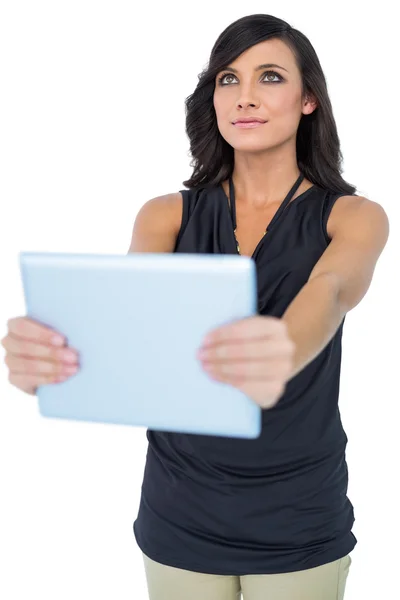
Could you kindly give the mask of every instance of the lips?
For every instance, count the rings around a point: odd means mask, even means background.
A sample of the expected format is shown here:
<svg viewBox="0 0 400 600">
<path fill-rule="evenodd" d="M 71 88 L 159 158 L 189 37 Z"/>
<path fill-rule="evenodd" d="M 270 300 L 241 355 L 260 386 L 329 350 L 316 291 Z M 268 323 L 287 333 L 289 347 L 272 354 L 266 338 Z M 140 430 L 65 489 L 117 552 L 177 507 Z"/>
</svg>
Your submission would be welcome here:
<svg viewBox="0 0 400 600">
<path fill-rule="evenodd" d="M 233 124 L 242 123 L 252 123 L 256 122 L 261 123 L 265 123 L 268 121 L 258 118 L 254 118 L 248 117 L 250 118 L 244 118 L 233 121 Z"/>
<path fill-rule="evenodd" d="M 268 122 L 264 121 L 256 121 L 252 120 L 254 121 L 238 121 L 234 123 L 233 124 L 235 128 L 240 129 L 252 129 L 260 127 Z"/>
</svg>

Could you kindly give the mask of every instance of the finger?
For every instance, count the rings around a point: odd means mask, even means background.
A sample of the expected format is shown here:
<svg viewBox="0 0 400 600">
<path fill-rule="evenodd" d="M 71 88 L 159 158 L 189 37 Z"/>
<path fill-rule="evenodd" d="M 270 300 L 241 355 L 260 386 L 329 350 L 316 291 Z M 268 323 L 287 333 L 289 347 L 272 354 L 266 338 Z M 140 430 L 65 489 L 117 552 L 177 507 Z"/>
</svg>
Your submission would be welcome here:
<svg viewBox="0 0 400 600">
<path fill-rule="evenodd" d="M 25 317 L 16 317 L 9 320 L 7 324 L 8 326 L 8 331 L 15 336 L 40 342 L 41 343 L 50 345 L 54 344 L 62 347 L 66 342 L 65 336 L 64 336 L 58 332 L 36 322 L 28 317 L 24 316 Z"/>
<path fill-rule="evenodd" d="M 52 384 L 60 382 L 66 380 L 63 378 L 55 378 L 52 376 L 28 376 L 16 373 L 10 372 L 8 379 L 11 385 L 15 386 L 21 390 L 31 395 L 35 395 L 39 386 Z"/>
<path fill-rule="evenodd" d="M 61 361 L 69 364 L 73 364 L 77 363 L 79 357 L 77 351 L 72 348 L 58 348 L 54 346 L 46 345 L 16 337 L 12 334 L 10 334 L 3 340 L 2 344 L 8 353 L 18 356 L 22 356 L 28 358 L 36 358 L 50 360 L 58 362 Z"/>
<path fill-rule="evenodd" d="M 236 321 L 217 328 L 208 333 L 203 342 L 203 347 L 230 341 L 244 339 L 275 337 L 281 335 L 286 331 L 286 323 L 281 319 L 273 317 L 257 316 Z"/>
<path fill-rule="evenodd" d="M 277 399 L 284 393 L 286 386 L 282 380 L 273 379 L 266 381 L 260 381 L 255 379 L 251 380 L 241 380 L 238 378 L 234 379 L 230 377 L 221 377 L 219 378 L 213 378 L 219 383 L 231 386 L 245 394 L 247 396 L 253 398 L 264 398 L 266 405 L 269 405 L 271 399 Z M 260 407 L 264 404 L 260 402 Z"/>
<path fill-rule="evenodd" d="M 284 357 L 288 355 L 292 355 L 294 351 L 294 346 L 291 340 L 285 340 L 273 341 L 269 339 L 254 339 L 249 341 L 245 340 L 226 342 L 222 342 L 217 345 L 199 349 L 196 356 L 201 360 L 206 362 L 229 361 L 243 361 L 248 360 L 255 361 L 259 360 L 264 362 L 270 359 Z"/>
<path fill-rule="evenodd" d="M 272 381 L 262 384 L 262 390 L 259 383 L 255 381 L 245 383 L 234 387 L 250 398 L 259 399 L 255 401 L 260 405 L 261 408 L 269 408 L 277 403 L 278 399 L 285 393 L 286 385 L 280 381 Z"/>
<path fill-rule="evenodd" d="M 260 381 L 282 380 L 290 373 L 291 365 L 291 361 L 287 360 L 278 359 L 266 362 L 258 361 L 224 362 L 220 362 L 208 363 L 203 365 L 204 370 L 212 377 L 217 379 L 226 380 L 236 383 L 256 380 Z"/>
<path fill-rule="evenodd" d="M 74 374 L 78 369 L 77 365 L 68 365 L 58 362 L 42 360 L 36 360 L 12 355 L 8 354 L 5 358 L 4 361 L 10 371 L 16 374 L 29 375 L 35 375 L 42 376 L 42 375 L 55 377 Z"/>
</svg>

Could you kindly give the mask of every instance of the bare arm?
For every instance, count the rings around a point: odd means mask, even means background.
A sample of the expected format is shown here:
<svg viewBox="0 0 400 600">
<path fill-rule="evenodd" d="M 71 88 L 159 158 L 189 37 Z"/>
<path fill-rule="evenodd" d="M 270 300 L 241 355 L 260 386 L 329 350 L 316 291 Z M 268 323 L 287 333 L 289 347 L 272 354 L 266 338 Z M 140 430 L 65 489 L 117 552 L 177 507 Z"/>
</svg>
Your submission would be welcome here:
<svg viewBox="0 0 400 600">
<path fill-rule="evenodd" d="M 182 196 L 179 192 L 157 197 L 148 201 L 142 206 L 137 215 L 134 223 L 130 247 L 127 254 L 136 252 L 165 253 L 173 252 L 181 224 L 182 220 Z"/>
<path fill-rule="evenodd" d="M 295 342 L 296 348 L 293 368 L 290 379 L 296 375 L 317 356 L 334 336 L 347 312 L 357 306 L 369 289 L 377 262 L 386 244 L 389 234 L 389 221 L 383 208 L 378 204 L 362 197 L 357 198 L 349 197 L 349 201 L 338 204 L 336 211 L 335 226 L 332 233 L 332 241 L 315 266 L 307 282 L 288 307 L 282 318 L 286 323 L 290 338 Z"/>
</svg>

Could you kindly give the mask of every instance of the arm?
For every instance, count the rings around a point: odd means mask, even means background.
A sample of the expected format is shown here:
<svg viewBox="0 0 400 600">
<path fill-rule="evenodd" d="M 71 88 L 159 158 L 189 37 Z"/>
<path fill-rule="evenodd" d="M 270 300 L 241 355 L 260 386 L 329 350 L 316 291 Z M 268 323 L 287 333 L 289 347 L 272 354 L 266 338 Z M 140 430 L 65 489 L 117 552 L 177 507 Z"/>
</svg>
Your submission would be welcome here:
<svg viewBox="0 0 400 600">
<path fill-rule="evenodd" d="M 146 252 L 155 253 L 168 253 L 174 250 L 182 219 L 182 194 L 178 193 L 169 194 L 151 199 L 142 206 L 137 215 L 134 223 L 130 247 L 127 253 L 142 253 Z"/>
<path fill-rule="evenodd" d="M 377 261 L 385 246 L 389 235 L 389 223 L 386 213 L 380 205 L 365 198 L 348 196 L 343 198 L 343 203 L 339 203 L 340 198 L 331 211 L 332 219 L 332 240 L 312 271 L 308 281 L 290 304 L 282 317 L 287 326 L 289 336 L 295 343 L 295 350 L 293 368 L 288 380 L 294 377 L 322 351 L 334 336 L 346 313 L 356 306 L 365 295 L 370 286 Z"/>
</svg>

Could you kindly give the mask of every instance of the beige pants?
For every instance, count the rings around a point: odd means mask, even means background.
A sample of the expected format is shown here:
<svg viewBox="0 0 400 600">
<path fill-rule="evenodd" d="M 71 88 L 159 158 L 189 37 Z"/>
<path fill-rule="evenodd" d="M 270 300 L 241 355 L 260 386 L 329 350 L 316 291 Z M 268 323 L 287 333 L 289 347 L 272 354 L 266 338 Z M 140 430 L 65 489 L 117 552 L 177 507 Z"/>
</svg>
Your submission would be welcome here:
<svg viewBox="0 0 400 600">
<path fill-rule="evenodd" d="M 296 572 L 277 574 L 232 576 L 204 574 L 164 565 L 154 561 L 143 554 L 145 570 L 149 595 L 149 600 L 241 600 L 307 600 L 343 600 L 346 581 L 352 560 L 348 554 L 343 558 L 318 567 Z"/>
</svg>

